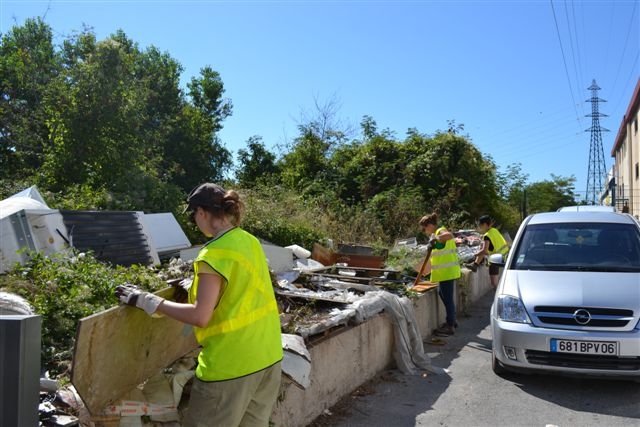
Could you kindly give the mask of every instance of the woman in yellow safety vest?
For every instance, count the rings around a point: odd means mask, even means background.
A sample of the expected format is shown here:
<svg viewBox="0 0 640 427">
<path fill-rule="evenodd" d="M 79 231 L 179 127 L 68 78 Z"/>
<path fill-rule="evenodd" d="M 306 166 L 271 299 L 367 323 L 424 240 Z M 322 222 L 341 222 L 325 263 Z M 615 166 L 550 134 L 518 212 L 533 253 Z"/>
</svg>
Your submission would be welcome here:
<svg viewBox="0 0 640 427">
<path fill-rule="evenodd" d="M 502 254 L 505 260 L 509 250 L 509 245 L 501 234 L 494 226 L 493 221 L 489 215 L 483 215 L 477 219 L 477 228 L 479 232 L 483 234 L 483 242 L 481 250 L 475 254 L 475 258 L 473 262 L 464 265 L 474 272 L 477 271 L 477 267 L 482 263 L 484 259 L 490 255 L 498 253 Z M 491 284 L 495 290 L 497 286 L 499 278 L 500 268 L 496 265 L 489 264 L 489 275 Z"/>
<path fill-rule="evenodd" d="M 185 411 L 182 426 L 267 426 L 278 395 L 281 379 L 281 361 L 283 357 L 279 313 L 265 255 L 258 239 L 238 226 L 244 205 L 236 191 L 228 191 L 216 184 L 206 183 L 196 187 L 189 195 L 184 213 L 189 212 L 190 219 L 209 240 L 202 248 L 194 261 L 194 279 L 188 293 L 188 304 L 169 301 L 129 285 L 117 287 L 116 293 L 122 302 L 141 308 L 149 314 L 159 313 L 194 326 L 195 337 L 202 347 L 198 357 L 198 363 L 188 405 Z"/>
<path fill-rule="evenodd" d="M 455 281 L 461 276 L 460 267 L 454 235 L 442 226 L 438 227 L 438 217 L 436 213 L 432 213 L 422 217 L 419 222 L 419 226 L 426 235 L 431 236 L 429 243 L 432 249 L 430 260 L 431 266 L 430 281 L 439 283 L 439 295 L 444 305 L 446 313 L 446 322 L 433 331 L 436 336 L 449 336 L 454 334 L 457 326 L 456 316 L 455 295 Z"/>
</svg>

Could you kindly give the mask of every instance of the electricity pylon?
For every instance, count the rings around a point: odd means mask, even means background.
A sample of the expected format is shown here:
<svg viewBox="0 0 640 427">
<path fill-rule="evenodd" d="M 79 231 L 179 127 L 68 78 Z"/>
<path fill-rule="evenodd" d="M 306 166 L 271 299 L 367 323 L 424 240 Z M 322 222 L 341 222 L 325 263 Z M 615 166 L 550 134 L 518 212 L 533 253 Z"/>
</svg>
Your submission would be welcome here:
<svg viewBox="0 0 640 427">
<path fill-rule="evenodd" d="M 588 89 L 592 91 L 592 97 L 585 102 L 592 102 L 591 114 L 585 115 L 592 118 L 592 126 L 584 131 L 591 133 L 589 158 L 587 183 L 586 198 L 586 203 L 591 205 L 600 204 L 598 196 L 602 193 L 606 178 L 606 167 L 603 148 L 601 132 L 608 132 L 609 130 L 600 126 L 599 117 L 608 117 L 607 115 L 599 112 L 599 102 L 607 102 L 597 96 L 599 88 L 594 78 L 591 85 Z"/>
</svg>

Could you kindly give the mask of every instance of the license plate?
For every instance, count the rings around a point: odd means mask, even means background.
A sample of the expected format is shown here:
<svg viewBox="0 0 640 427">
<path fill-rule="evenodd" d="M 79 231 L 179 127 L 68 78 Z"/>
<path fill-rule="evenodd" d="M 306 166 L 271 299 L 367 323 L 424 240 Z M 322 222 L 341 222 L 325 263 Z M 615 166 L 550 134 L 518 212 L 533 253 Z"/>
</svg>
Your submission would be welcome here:
<svg viewBox="0 0 640 427">
<path fill-rule="evenodd" d="M 582 341 L 558 339 L 551 339 L 550 346 L 550 352 L 582 354 L 605 355 L 618 356 L 618 342 L 596 341 Z"/>
</svg>

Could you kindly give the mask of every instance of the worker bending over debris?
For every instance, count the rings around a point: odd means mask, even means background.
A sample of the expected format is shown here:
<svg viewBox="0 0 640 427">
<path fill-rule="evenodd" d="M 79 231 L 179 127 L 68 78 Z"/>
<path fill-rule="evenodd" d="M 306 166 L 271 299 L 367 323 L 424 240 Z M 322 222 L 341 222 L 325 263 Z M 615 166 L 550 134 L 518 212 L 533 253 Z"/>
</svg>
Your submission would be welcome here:
<svg viewBox="0 0 640 427">
<path fill-rule="evenodd" d="M 477 229 L 483 236 L 483 243 L 480 251 L 475 254 L 474 262 L 463 264 L 472 271 L 476 272 L 479 265 L 483 263 L 486 257 L 492 254 L 498 253 L 502 254 L 505 259 L 509 250 L 509 245 L 499 231 L 494 227 L 494 223 L 492 219 L 489 215 L 483 215 L 477 219 Z M 489 271 L 490 283 L 495 290 L 498 284 L 500 269 L 497 265 L 489 263 Z"/>
<path fill-rule="evenodd" d="M 189 195 L 184 213 L 189 212 L 189 218 L 209 240 L 202 248 L 194 261 L 194 280 L 188 291 L 188 303 L 169 301 L 129 284 L 116 287 L 116 294 L 123 303 L 140 308 L 151 315 L 164 315 L 194 326 L 195 337 L 202 347 L 188 404 L 182 422 L 185 427 L 200 426 L 267 426 L 278 395 L 281 379 L 281 362 L 283 355 L 279 315 L 266 258 L 258 239 L 239 227 L 244 205 L 236 191 L 227 191 L 217 184 L 205 183 L 196 187 Z"/>
<path fill-rule="evenodd" d="M 432 213 L 421 218 L 419 224 L 423 232 L 430 237 L 429 243 L 432 248 L 431 257 L 431 272 L 430 281 L 439 283 L 439 295 L 445 307 L 446 313 L 446 322 L 433 331 L 436 336 L 449 336 L 454 334 L 457 326 L 455 300 L 455 282 L 461 275 L 460 267 L 454 235 L 442 226 L 438 227 L 438 217 L 436 213 Z"/>
</svg>

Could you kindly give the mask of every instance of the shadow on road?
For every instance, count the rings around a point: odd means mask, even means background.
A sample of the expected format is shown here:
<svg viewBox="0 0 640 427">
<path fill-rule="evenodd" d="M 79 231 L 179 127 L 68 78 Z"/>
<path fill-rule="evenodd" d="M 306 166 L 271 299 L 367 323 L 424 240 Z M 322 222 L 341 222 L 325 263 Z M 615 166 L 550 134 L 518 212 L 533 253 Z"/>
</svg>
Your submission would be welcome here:
<svg viewBox="0 0 640 427">
<path fill-rule="evenodd" d="M 456 380 L 454 384 L 452 375 L 440 375 L 406 376 L 396 369 L 388 369 L 341 400 L 324 415 L 317 418 L 309 426 L 316 427 L 330 426 L 334 427 L 395 426 L 402 427 L 415 426 L 418 420 L 425 422 L 452 423 L 461 419 L 455 411 L 465 410 L 458 399 L 468 396 L 472 399 L 467 410 L 481 411 L 475 415 L 468 414 L 479 425 L 490 425 L 495 426 L 504 421 L 504 401 L 491 401 L 475 394 L 463 394 L 476 389 L 502 394 L 514 404 L 531 404 L 537 402 L 535 407 L 527 407 L 522 415 L 526 417 L 527 410 L 532 418 L 536 418 L 537 412 L 548 410 L 565 422 L 572 417 L 572 413 L 582 413 L 588 415 L 589 425 L 604 425 L 599 420 L 599 416 L 612 416 L 609 422 L 618 420 L 624 424 L 626 419 L 640 419 L 640 384 L 629 381 L 586 379 L 548 375 L 532 375 L 509 373 L 499 378 L 491 370 L 491 338 L 489 312 L 493 297 L 492 291 L 478 301 L 459 321 L 460 326 L 454 336 L 440 339 L 429 337 L 424 343 L 425 352 L 431 357 L 433 366 L 450 368 Z M 444 396 L 445 400 L 435 408 L 436 402 Z M 492 409 L 484 404 L 500 406 Z M 436 416 L 425 418 L 426 413 Z M 451 386 L 451 393 L 446 393 Z"/>
<path fill-rule="evenodd" d="M 447 375 L 438 375 L 426 373 L 421 376 L 405 375 L 396 369 L 391 369 L 381 373 L 370 381 L 357 388 L 354 392 L 342 399 L 325 414 L 318 417 L 308 426 L 315 427 L 333 426 L 338 427 L 376 426 L 391 425 L 399 427 L 414 426 L 418 415 L 428 411 L 451 384 L 451 377 Z M 429 337 L 424 343 L 424 349 L 431 359 L 434 366 L 448 368 L 459 355 L 461 349 L 467 347 L 489 353 L 491 352 L 491 341 L 479 337 L 481 331 L 485 329 L 489 323 L 489 310 L 494 292 L 490 292 L 458 319 L 459 326 L 454 336 L 445 338 Z"/>
<path fill-rule="evenodd" d="M 531 375 L 515 373 L 508 373 L 503 375 L 504 379 L 511 382 L 524 392 L 545 401 L 552 402 L 557 405 L 574 411 L 587 412 L 605 415 L 630 417 L 640 419 L 640 384 L 630 381 L 603 379 L 588 379 L 550 375 Z"/>
</svg>

